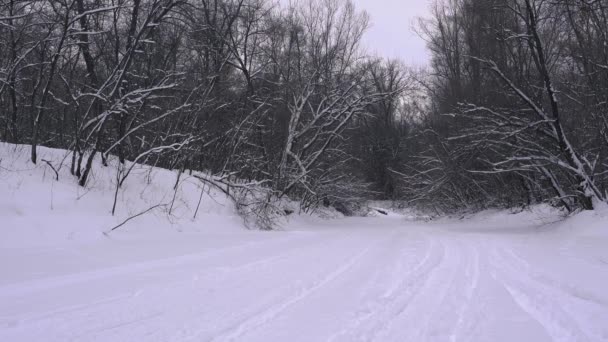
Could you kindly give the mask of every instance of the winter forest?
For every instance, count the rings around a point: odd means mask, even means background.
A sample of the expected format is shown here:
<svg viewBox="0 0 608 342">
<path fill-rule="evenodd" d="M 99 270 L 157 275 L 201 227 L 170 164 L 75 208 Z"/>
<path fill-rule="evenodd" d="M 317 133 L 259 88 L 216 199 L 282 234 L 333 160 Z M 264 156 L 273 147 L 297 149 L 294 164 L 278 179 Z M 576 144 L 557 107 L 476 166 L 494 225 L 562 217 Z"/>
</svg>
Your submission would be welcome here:
<svg viewBox="0 0 608 342">
<path fill-rule="evenodd" d="M 263 0 L 63 0 L 41 1 L 3 0 L 0 9 L 0 138 L 7 142 L 31 145 L 31 161 L 39 164 L 38 145 L 72 150 L 70 169 L 79 185 L 85 186 L 95 158 L 105 160 L 108 156 L 173 169 L 206 171 L 211 177 L 200 181 L 218 183 L 247 201 L 245 210 L 266 211 L 260 225 L 271 223 L 273 201 L 289 195 L 307 210 L 330 204 L 347 211 L 361 199 L 391 199 L 440 213 L 526 206 L 544 201 L 570 210 L 592 209 L 595 201 L 605 201 L 608 180 L 608 7 L 604 1 L 462 0 L 437 1 L 432 8 L 432 18 L 421 20 L 418 29 L 433 53 L 429 70 L 414 70 L 400 61 L 368 56 L 360 44 L 370 20 L 350 2 L 333 0 L 297 2 L 287 7 Z M 127 168 L 119 165 L 119 179 L 129 176 Z"/>
<path fill-rule="evenodd" d="M 396 341 L 608 341 L 608 35 L 608 0 L 0 0 L 0 341 L 126 341 L 265 341 Z M 366 9 L 392 6 L 387 12 L 408 11 L 397 2 L 426 5 L 428 15 L 417 17 L 411 28 L 426 44 L 428 63 L 421 65 L 371 50 L 367 38 L 377 20 Z M 384 37 L 397 47 L 409 38 L 396 30 Z"/>
</svg>

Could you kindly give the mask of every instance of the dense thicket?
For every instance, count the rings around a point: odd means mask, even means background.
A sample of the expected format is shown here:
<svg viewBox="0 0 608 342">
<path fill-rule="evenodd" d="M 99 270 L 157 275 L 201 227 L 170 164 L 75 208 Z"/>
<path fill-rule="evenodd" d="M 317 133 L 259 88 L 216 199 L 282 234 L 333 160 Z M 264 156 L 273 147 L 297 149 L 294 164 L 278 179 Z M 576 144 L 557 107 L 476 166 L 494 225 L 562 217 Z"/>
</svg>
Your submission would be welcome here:
<svg viewBox="0 0 608 342">
<path fill-rule="evenodd" d="M 416 137 L 410 145 L 409 155 L 399 171 L 402 176 L 402 190 L 404 196 L 443 212 L 448 211 L 494 207 L 518 207 L 547 201 L 571 210 L 593 208 L 595 201 L 605 201 L 607 197 L 608 173 L 608 0 L 446 0 L 437 2 L 433 9 L 433 18 L 422 23 L 422 32 L 427 39 L 432 53 L 432 72 L 425 81 L 430 91 L 431 107 L 416 129 Z"/>
<path fill-rule="evenodd" d="M 256 225 L 270 227 L 276 211 L 275 202 L 287 197 L 298 200 L 305 210 L 332 203 L 346 210 L 349 202 L 374 198 L 401 200 L 442 213 L 491 207 L 520 207 L 547 201 L 571 210 L 592 208 L 596 201 L 605 201 L 608 184 L 608 8 L 607 0 L 437 0 L 432 18 L 422 23 L 421 30 L 432 53 L 430 72 L 413 74 L 398 62 L 367 57 L 360 45 L 369 20 L 347 0 L 311 0 L 283 8 L 267 0 L 0 0 L 0 140 L 31 145 L 31 161 L 38 163 L 37 145 L 65 148 L 72 151 L 69 167 L 82 187 L 94 172 L 95 157 L 105 162 L 109 155 L 118 155 L 117 190 L 130 174 L 132 162 L 165 167 L 193 173 L 203 182 L 215 185 L 234 197 L 245 216 L 251 216 Z"/>
<path fill-rule="evenodd" d="M 225 184 L 225 191 L 241 189 L 239 195 L 247 198 L 254 211 L 264 210 L 271 201 L 287 196 L 300 200 L 304 208 L 378 195 L 378 188 L 393 191 L 383 163 L 390 163 L 391 155 L 377 154 L 378 145 L 395 145 L 383 135 L 385 127 L 393 128 L 392 121 L 408 79 L 400 64 L 365 57 L 359 44 L 368 24 L 368 18 L 348 1 L 328 0 L 302 2 L 284 9 L 264 0 L 1 0 L 0 8 L 0 140 L 31 144 L 31 162 L 38 162 L 37 145 L 66 148 L 72 151 L 71 171 L 83 187 L 93 170 L 93 159 L 117 155 L 123 164 L 126 160 L 176 169 L 207 171 L 201 181 Z M 118 187 L 130 172 L 126 166 L 118 169 Z"/>
</svg>

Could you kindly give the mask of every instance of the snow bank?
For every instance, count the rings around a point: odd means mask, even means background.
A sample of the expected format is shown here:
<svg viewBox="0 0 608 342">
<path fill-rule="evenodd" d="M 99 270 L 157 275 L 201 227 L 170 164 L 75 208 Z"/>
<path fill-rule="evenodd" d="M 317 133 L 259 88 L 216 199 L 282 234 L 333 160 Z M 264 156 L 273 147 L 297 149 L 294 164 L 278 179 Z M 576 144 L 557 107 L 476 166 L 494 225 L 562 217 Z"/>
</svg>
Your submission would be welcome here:
<svg viewBox="0 0 608 342">
<path fill-rule="evenodd" d="M 221 231 L 242 229 L 242 222 L 235 213 L 233 203 L 221 192 L 204 186 L 195 178 L 183 173 L 175 192 L 174 187 L 177 180 L 177 172 L 143 165 L 136 165 L 118 193 L 115 216 L 111 215 L 116 187 L 117 159 L 111 158 L 106 168 L 97 157 L 86 189 L 77 185 L 77 180 L 69 171 L 71 156 L 68 151 L 39 147 L 40 162 L 36 165 L 29 161 L 29 146 L 0 143 L 0 217 L 2 217 L 0 247 L 29 244 L 35 245 L 99 239 L 103 234 L 132 216 L 156 206 L 161 205 L 142 216 L 135 218 L 120 228 L 120 234 L 127 235 L 138 232 L 155 230 L 160 232 L 189 231 Z M 49 164 L 58 171 L 59 181 L 55 180 L 55 173 Z"/>
<path fill-rule="evenodd" d="M 152 208 L 150 211 L 129 221 L 113 233 L 127 237 L 143 233 L 206 232 L 224 233 L 243 229 L 243 222 L 238 216 L 232 202 L 222 192 L 204 185 L 197 179 L 183 173 L 175 190 L 178 172 L 144 165 L 136 165 L 124 184 L 118 191 L 115 216 L 111 215 L 116 187 L 116 175 L 118 163 L 114 157 L 109 160 L 109 166 L 103 166 L 97 157 L 86 188 L 78 186 L 76 178 L 69 171 L 71 155 L 69 151 L 39 147 L 40 162 L 36 165 L 29 161 L 29 146 L 0 143 L 0 200 L 1 234 L 0 247 L 32 245 L 49 245 L 74 241 L 90 241 L 102 238 L 111 229 L 133 216 Z M 468 229 L 472 228 L 481 231 L 500 230 L 505 227 L 518 227 L 522 232 L 551 225 L 552 229 L 567 230 L 591 236 L 605 233 L 608 229 L 608 206 L 598 204 L 598 211 L 584 212 L 569 218 L 553 208 L 543 205 L 519 212 L 511 212 L 503 210 L 489 210 L 464 217 L 452 217 L 435 220 L 435 224 L 462 227 L 462 219 L 466 220 Z M 401 219 L 405 222 L 425 220 L 425 216 L 408 208 L 400 208 L 388 201 L 370 201 L 365 207 L 363 216 Z M 288 201 L 283 205 L 292 211 L 290 227 L 297 227 L 314 225 L 327 219 L 343 219 L 342 215 L 331 209 L 322 209 L 314 215 L 303 214 L 296 209 L 297 203 Z M 54 169 L 58 172 L 59 180 L 55 180 L 56 175 Z"/>
<path fill-rule="evenodd" d="M 512 233 L 514 228 L 523 233 L 534 231 L 547 231 L 568 236 L 579 236 L 588 235 L 608 237 L 608 206 L 604 204 L 596 204 L 596 210 L 579 212 L 570 216 L 566 213 L 548 205 L 538 205 L 521 211 L 497 210 L 487 210 L 474 214 L 458 217 L 445 217 L 437 219 L 434 223 L 451 226 L 462 226 L 464 221 L 467 227 L 474 227 L 478 230 L 487 231 L 507 229 Z"/>
</svg>

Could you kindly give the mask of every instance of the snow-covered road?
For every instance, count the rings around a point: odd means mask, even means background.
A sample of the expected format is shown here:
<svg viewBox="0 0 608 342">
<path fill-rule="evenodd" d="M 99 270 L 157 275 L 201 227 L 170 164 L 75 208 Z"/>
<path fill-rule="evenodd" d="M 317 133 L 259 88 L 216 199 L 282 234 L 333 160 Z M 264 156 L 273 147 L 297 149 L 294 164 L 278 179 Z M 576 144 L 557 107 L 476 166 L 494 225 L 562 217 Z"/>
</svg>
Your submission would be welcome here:
<svg viewBox="0 0 608 342">
<path fill-rule="evenodd" d="M 284 232 L 175 233 L 162 235 L 118 235 L 95 242 L 42 247 L 0 248 L 0 341 L 315 341 L 608 341 L 608 240 L 605 234 L 578 234 L 575 227 L 538 226 L 541 222 L 502 219 L 436 223 L 410 222 L 398 217 L 348 219 L 315 223 L 300 221 Z"/>
</svg>

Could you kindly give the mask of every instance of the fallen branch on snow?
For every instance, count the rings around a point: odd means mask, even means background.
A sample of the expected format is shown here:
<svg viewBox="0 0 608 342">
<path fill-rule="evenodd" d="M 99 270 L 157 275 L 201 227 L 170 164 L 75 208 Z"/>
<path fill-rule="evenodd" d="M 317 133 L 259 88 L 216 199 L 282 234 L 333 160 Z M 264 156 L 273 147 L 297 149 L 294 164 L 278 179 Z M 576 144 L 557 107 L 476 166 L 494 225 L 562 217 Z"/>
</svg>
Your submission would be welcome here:
<svg viewBox="0 0 608 342">
<path fill-rule="evenodd" d="M 118 225 L 112 228 L 106 232 L 104 232 L 104 235 L 109 235 L 107 234 L 119 228 L 131 220 L 138 217 L 143 215 L 159 207 L 162 207 L 168 205 L 166 204 L 157 204 L 139 213 L 128 218 Z"/>
</svg>

